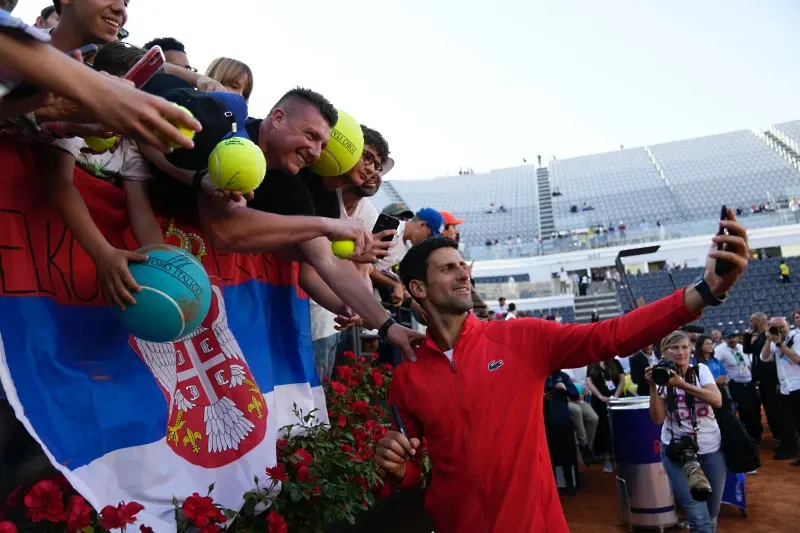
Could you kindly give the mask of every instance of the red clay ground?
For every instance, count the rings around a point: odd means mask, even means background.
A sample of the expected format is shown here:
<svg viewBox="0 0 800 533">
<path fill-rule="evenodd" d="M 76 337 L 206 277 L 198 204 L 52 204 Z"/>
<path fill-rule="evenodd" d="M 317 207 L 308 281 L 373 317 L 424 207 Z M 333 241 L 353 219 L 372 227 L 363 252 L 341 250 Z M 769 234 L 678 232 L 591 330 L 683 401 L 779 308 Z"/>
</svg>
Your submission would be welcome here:
<svg viewBox="0 0 800 533">
<path fill-rule="evenodd" d="M 747 517 L 743 517 L 739 510 L 723 504 L 717 533 L 731 533 L 745 531 L 749 533 L 790 533 L 800 531 L 800 467 L 789 466 L 789 461 L 773 461 L 772 456 L 773 440 L 764 440 L 761 451 L 762 467 L 756 475 L 747 476 L 745 492 L 747 500 Z M 590 468 L 581 472 L 582 492 L 576 497 L 562 496 L 561 502 L 572 533 L 621 533 L 626 532 L 619 515 L 613 474 L 603 474 L 601 465 L 594 465 Z M 677 532 L 682 530 L 673 528 L 667 531 Z"/>
</svg>

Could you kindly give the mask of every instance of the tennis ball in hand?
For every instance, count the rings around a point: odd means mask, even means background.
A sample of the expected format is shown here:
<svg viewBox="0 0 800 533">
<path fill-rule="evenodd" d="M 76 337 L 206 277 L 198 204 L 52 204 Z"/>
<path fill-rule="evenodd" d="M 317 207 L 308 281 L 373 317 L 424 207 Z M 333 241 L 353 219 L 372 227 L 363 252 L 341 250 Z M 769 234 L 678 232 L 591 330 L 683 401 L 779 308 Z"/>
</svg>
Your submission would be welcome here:
<svg viewBox="0 0 800 533">
<path fill-rule="evenodd" d="M 171 120 L 170 121 L 180 132 L 184 136 L 191 140 L 193 140 L 196 132 L 181 123 Z M 179 144 L 169 139 L 168 143 L 171 148 L 176 149 L 181 149 L 184 147 Z M 172 104 L 172 105 L 184 111 L 189 115 L 193 117 L 193 114 L 186 108 L 175 103 Z"/>
<path fill-rule="evenodd" d="M 114 147 L 117 140 L 117 136 L 113 136 L 108 138 L 90 137 L 83 138 L 86 144 L 93 152 L 102 153 L 107 151 Z"/>
<path fill-rule="evenodd" d="M 355 242 L 350 240 L 340 240 L 332 242 L 332 248 L 333 254 L 337 257 L 341 259 L 346 259 L 351 256 L 355 249 Z"/>
<path fill-rule="evenodd" d="M 243 193 L 248 193 L 253 191 L 260 185 L 264 178 L 266 170 L 266 160 L 260 148 L 247 138 L 233 137 L 224 140 L 217 144 L 215 148 L 209 156 L 208 165 L 209 174 L 216 187 L 221 190 L 232 191 L 239 191 Z"/>
<path fill-rule="evenodd" d="M 340 176 L 351 170 L 362 156 L 364 145 L 363 132 L 357 120 L 344 111 L 338 110 L 338 122 L 332 129 L 327 146 L 322 152 L 318 161 L 310 167 L 312 171 L 322 176 Z"/>
</svg>

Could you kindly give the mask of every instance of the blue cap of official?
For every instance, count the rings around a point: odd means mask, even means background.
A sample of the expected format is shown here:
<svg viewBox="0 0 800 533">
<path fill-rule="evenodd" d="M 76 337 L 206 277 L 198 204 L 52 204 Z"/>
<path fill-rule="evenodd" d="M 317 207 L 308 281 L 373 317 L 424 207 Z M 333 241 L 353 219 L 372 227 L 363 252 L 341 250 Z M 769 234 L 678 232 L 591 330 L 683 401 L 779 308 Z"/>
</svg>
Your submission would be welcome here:
<svg viewBox="0 0 800 533">
<path fill-rule="evenodd" d="M 444 219 L 438 211 L 432 208 L 426 207 L 419 210 L 416 214 L 416 216 L 427 224 L 431 228 L 433 237 L 439 236 L 444 231 L 445 225 Z"/>
<path fill-rule="evenodd" d="M 241 95 L 234 93 L 219 91 L 206 93 L 222 101 L 228 111 L 232 113 L 236 121 L 236 132 L 225 137 L 239 137 L 249 139 L 245 126 L 248 116 L 248 107 L 247 103 Z"/>
</svg>

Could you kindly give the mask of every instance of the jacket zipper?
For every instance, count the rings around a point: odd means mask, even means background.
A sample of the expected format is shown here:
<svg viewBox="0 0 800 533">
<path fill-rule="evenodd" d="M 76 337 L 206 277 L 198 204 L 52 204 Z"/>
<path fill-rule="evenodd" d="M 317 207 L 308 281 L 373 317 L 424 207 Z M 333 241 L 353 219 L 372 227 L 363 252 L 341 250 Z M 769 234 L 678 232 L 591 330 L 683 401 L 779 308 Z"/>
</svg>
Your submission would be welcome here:
<svg viewBox="0 0 800 533">
<path fill-rule="evenodd" d="M 481 510 L 483 518 L 484 528 L 488 527 L 485 510 L 486 506 L 486 499 L 485 492 L 480 473 L 471 429 L 470 430 L 467 414 L 455 368 L 455 352 L 453 352 L 453 356 L 450 362 L 450 367 L 453 377 L 462 413 L 462 417 L 467 430 L 471 456 L 477 479 L 479 494 L 481 501 Z"/>
</svg>

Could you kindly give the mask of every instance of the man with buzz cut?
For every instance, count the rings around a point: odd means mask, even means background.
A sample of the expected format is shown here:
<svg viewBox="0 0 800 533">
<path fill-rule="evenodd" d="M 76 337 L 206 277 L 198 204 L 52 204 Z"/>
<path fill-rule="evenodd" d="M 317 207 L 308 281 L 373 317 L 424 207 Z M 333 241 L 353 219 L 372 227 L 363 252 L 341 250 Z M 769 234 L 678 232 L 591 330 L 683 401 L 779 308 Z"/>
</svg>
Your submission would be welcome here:
<svg viewBox="0 0 800 533">
<path fill-rule="evenodd" d="M 614 357 L 619 353 L 633 353 L 697 318 L 706 305 L 719 305 L 746 268 L 749 255 L 746 232 L 729 209 L 728 218 L 719 224 L 730 233 L 715 235 L 712 242 L 726 246 L 721 252 L 714 245 L 709 253 L 704 274 L 688 287 L 615 319 L 582 325 L 528 318 L 505 321 L 482 322 L 471 313 L 470 270 L 452 240 L 442 237 L 427 240 L 408 251 L 400 266 L 400 275 L 412 297 L 419 301 L 429 317 L 426 340 L 417 350 L 417 363 L 397 366 L 391 384 L 389 402 L 397 408 L 403 431 L 390 431 L 379 441 L 374 460 L 400 488 L 416 487 L 423 471 L 416 453 L 424 437 L 434 472 L 426 497 L 426 507 L 436 524 L 436 533 L 569 533 L 569 529 L 561 508 L 549 456 L 543 418 L 543 391 L 546 377 L 562 368 L 575 368 Z M 716 260 L 729 262 L 731 270 L 721 277 L 715 273 Z"/>
<path fill-rule="evenodd" d="M 421 341 L 420 334 L 395 323 L 384 308 L 374 298 L 364 279 L 352 261 L 343 261 L 332 254 L 331 241 L 350 240 L 355 242 L 354 260 L 375 254 L 370 230 L 359 220 L 341 218 L 337 189 L 354 179 L 347 175 L 324 179 L 307 168 L 318 160 L 330 137 L 331 131 L 338 119 L 337 109 L 320 94 L 309 89 L 299 87 L 290 90 L 279 99 L 265 119 L 249 119 L 244 126 L 248 136 L 265 154 L 267 169 L 262 183 L 246 200 L 237 192 L 226 201 L 209 192 L 216 189 L 207 171 L 207 153 L 188 152 L 178 168 L 158 154 L 151 161 L 164 172 L 184 183 L 192 183 L 197 190 L 197 206 L 202 227 L 212 246 L 218 249 L 242 253 L 276 252 L 282 258 L 300 262 L 300 285 L 313 300 L 345 321 L 361 320 L 401 350 L 408 359 L 415 359 L 410 343 Z"/>
</svg>

